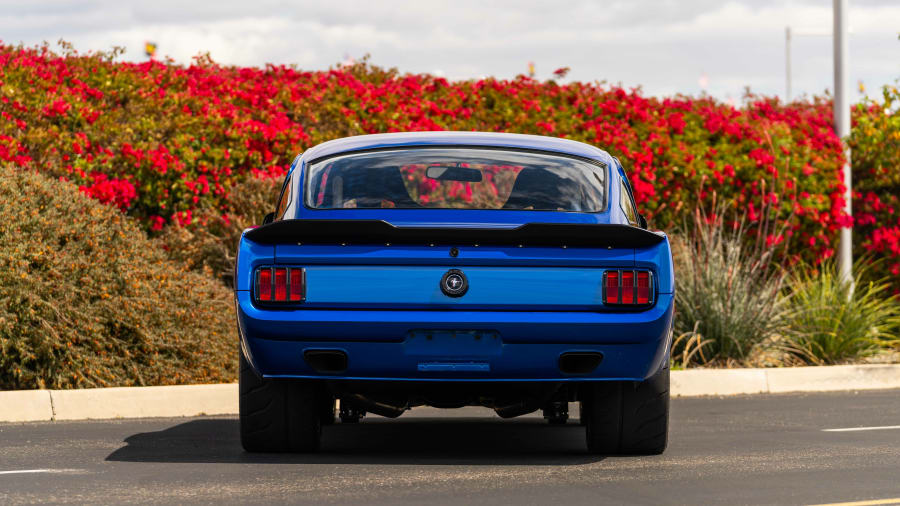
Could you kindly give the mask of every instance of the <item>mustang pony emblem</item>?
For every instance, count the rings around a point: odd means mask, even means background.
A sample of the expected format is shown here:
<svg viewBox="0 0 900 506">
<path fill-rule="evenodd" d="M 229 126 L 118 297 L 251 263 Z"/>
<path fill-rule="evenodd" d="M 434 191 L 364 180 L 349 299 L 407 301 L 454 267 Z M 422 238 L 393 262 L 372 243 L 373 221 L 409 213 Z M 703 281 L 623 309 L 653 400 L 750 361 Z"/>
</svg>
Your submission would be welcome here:
<svg viewBox="0 0 900 506">
<path fill-rule="evenodd" d="M 440 284 L 442 292 L 448 296 L 453 297 L 459 297 L 465 294 L 468 288 L 468 282 L 466 276 L 461 270 L 456 269 L 452 269 L 443 275 Z"/>
</svg>

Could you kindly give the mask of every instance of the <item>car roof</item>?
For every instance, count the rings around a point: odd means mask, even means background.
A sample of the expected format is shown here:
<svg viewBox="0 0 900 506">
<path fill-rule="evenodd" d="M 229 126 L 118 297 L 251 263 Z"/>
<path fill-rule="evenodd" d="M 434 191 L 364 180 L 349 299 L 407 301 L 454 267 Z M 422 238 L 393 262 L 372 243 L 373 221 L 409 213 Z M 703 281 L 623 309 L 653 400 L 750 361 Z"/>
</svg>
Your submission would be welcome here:
<svg viewBox="0 0 900 506">
<path fill-rule="evenodd" d="M 348 137 L 328 141 L 313 147 L 303 154 L 304 160 L 309 161 L 347 152 L 383 148 L 417 146 L 481 146 L 532 149 L 560 153 L 598 160 L 608 164 L 612 162 L 611 156 L 603 150 L 588 144 L 567 139 L 545 136 L 506 133 L 459 131 L 429 131 L 427 132 L 408 132 L 364 135 Z"/>
</svg>

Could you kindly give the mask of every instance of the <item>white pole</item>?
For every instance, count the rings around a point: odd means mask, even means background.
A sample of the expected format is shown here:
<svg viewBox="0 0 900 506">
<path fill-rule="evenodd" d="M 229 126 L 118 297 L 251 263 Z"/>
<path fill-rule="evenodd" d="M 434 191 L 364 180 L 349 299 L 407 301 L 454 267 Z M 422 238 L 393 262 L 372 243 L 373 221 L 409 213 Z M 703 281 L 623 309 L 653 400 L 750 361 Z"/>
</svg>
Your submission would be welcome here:
<svg viewBox="0 0 900 506">
<path fill-rule="evenodd" d="M 791 102 L 792 88 L 791 77 L 791 27 L 786 25 L 785 32 L 785 43 L 786 65 L 786 103 Z"/>
<path fill-rule="evenodd" d="M 849 58 L 847 17 L 848 13 L 848 0 L 833 0 L 834 33 L 834 125 L 836 133 L 842 140 L 849 136 L 851 127 L 848 79 L 848 68 Z M 844 281 L 852 283 L 853 278 L 852 269 L 852 227 L 842 227 L 840 231 L 840 240 L 838 256 L 839 274 Z M 843 168 L 845 191 L 845 211 L 848 216 L 852 216 L 852 183 L 850 159 L 850 149 L 844 144 L 846 162 Z"/>
</svg>

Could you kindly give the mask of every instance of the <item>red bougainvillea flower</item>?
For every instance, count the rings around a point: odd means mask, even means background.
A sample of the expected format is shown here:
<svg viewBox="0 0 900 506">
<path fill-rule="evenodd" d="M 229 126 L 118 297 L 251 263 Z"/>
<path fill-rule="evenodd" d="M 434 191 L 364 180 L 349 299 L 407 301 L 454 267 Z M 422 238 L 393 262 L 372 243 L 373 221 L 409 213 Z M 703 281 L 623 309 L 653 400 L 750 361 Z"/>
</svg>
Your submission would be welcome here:
<svg viewBox="0 0 900 506">
<path fill-rule="evenodd" d="M 695 206 L 710 206 L 713 200 L 731 202 L 748 220 L 760 219 L 765 209 L 787 222 L 791 252 L 812 263 L 832 253 L 839 227 L 853 224 L 861 248 L 888 257 L 891 270 L 900 262 L 898 245 L 900 211 L 894 178 L 900 135 L 890 125 L 892 103 L 874 103 L 854 110 L 854 181 L 865 181 L 854 203 L 856 221 L 843 214 L 841 142 L 833 132 L 830 103 L 826 98 L 784 104 L 773 98 L 749 96 L 740 109 L 708 97 L 645 97 L 640 90 L 594 83 L 541 81 L 525 77 L 452 82 L 429 75 L 402 74 L 361 63 L 311 73 L 275 64 L 260 68 L 220 66 L 204 56 L 187 67 L 155 61 L 139 63 L 116 62 L 102 53 L 57 55 L 45 47 L 27 48 L 0 45 L 0 164 L 31 168 L 73 181 L 88 195 L 132 214 L 152 232 L 171 224 L 191 224 L 198 208 L 228 214 L 233 185 L 249 177 L 282 178 L 297 153 L 326 140 L 355 134 L 423 130 L 466 130 L 501 131 L 560 136 L 600 146 L 621 159 L 631 179 L 638 204 L 654 226 L 664 228 L 679 225 Z M 447 188 L 460 198 L 469 198 L 466 187 Z M 567 76 L 568 67 L 553 72 L 555 80 Z M 437 188 L 418 188 L 423 195 Z"/>
</svg>

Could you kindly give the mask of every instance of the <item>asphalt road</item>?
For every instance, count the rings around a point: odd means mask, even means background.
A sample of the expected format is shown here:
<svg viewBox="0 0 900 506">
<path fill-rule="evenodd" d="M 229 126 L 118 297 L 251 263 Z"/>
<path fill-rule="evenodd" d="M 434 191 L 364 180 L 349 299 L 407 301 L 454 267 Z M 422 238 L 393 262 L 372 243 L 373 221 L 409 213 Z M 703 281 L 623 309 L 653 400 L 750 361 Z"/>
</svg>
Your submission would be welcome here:
<svg viewBox="0 0 900 506">
<path fill-rule="evenodd" d="M 0 425 L 0 503 L 221 503 L 514 504 L 809 504 L 892 499 L 900 505 L 900 427 L 855 431 L 824 431 L 842 428 L 900 426 L 900 390 L 870 392 L 673 399 L 669 450 L 659 457 L 598 457 L 585 454 L 583 429 L 574 420 L 565 426 L 548 426 L 536 415 L 504 422 L 487 410 L 472 408 L 448 411 L 418 409 L 394 421 L 371 416 L 359 425 L 337 425 L 324 428 L 323 452 L 313 455 L 250 455 L 240 449 L 235 418 L 153 419 L 81 422 L 50 422 Z"/>
</svg>

